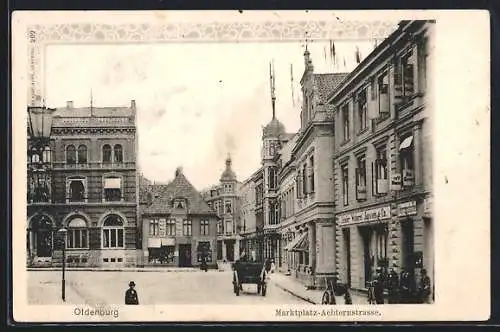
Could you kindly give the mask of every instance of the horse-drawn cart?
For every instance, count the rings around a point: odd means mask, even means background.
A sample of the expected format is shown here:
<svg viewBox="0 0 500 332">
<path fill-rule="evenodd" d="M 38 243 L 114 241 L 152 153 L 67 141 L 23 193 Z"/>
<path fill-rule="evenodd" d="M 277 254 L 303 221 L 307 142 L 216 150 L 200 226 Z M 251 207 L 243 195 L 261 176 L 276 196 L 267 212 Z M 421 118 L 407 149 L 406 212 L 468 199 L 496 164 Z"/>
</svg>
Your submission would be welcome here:
<svg viewBox="0 0 500 332">
<path fill-rule="evenodd" d="M 243 284 L 253 284 L 257 285 L 257 293 L 265 297 L 267 289 L 267 280 L 266 282 L 267 271 L 264 263 L 258 262 L 245 262 L 241 261 L 233 264 L 233 285 L 234 293 L 239 296 Z"/>
</svg>

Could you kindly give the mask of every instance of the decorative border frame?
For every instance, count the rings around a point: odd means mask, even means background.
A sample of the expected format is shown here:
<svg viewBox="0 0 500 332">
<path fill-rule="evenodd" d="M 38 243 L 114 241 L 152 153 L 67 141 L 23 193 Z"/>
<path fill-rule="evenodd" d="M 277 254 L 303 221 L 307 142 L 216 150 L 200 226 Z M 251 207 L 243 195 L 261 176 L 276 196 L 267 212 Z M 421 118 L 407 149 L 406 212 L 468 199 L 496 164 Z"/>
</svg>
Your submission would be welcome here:
<svg viewBox="0 0 500 332">
<path fill-rule="evenodd" d="M 28 102 L 32 106 L 40 106 L 44 103 L 45 89 L 45 82 L 44 71 L 47 46 L 52 45 L 78 44 L 141 43 L 200 42 L 261 42 L 278 41 L 283 42 L 321 39 L 326 40 L 336 40 L 383 39 L 395 30 L 399 21 L 382 20 L 366 21 L 342 21 L 337 17 L 328 20 L 310 21 L 303 20 L 275 21 L 267 20 L 263 21 L 229 22 L 173 22 L 161 24 L 135 23 L 126 24 L 78 23 L 51 24 L 47 25 L 35 24 L 27 27 L 26 36 L 28 40 L 29 63 L 28 74 L 30 82 L 28 90 Z"/>
</svg>

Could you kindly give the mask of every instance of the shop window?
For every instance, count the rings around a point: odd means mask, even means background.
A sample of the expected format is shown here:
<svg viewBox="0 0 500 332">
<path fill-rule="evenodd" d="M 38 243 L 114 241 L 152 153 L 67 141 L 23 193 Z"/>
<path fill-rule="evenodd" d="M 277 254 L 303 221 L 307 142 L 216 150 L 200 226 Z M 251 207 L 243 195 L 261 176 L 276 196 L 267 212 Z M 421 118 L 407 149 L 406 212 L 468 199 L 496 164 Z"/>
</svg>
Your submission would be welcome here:
<svg viewBox="0 0 500 332">
<path fill-rule="evenodd" d="M 119 177 L 114 177 L 110 176 L 104 178 L 104 201 L 110 202 L 117 201 L 121 201 L 122 199 L 122 185 L 121 178 Z"/>
<path fill-rule="evenodd" d="M 201 220 L 200 223 L 200 235 L 205 235 L 203 236 L 209 235 L 209 221 L 207 220 Z"/>
<path fill-rule="evenodd" d="M 359 93 L 357 97 L 357 101 L 358 125 L 359 132 L 360 132 L 364 131 L 367 127 L 367 96 L 366 89 L 365 89 Z"/>
<path fill-rule="evenodd" d="M 176 223 L 175 219 L 168 219 L 166 223 L 166 235 L 169 236 L 175 236 L 176 234 Z"/>
<path fill-rule="evenodd" d="M 384 195 L 388 193 L 389 184 L 388 173 L 388 168 L 387 151 L 385 147 L 377 149 L 376 155 L 376 159 L 374 164 L 372 164 L 372 169 L 374 181 L 373 182 L 373 194 L 378 195 Z"/>
<path fill-rule="evenodd" d="M 117 163 L 122 163 L 123 161 L 123 150 L 122 145 L 118 144 L 117 144 L 115 145 L 114 146 L 114 162 Z"/>
<path fill-rule="evenodd" d="M 356 179 L 356 199 L 359 200 L 366 200 L 367 196 L 366 183 L 366 161 L 365 156 L 361 156 L 357 158 Z"/>
<path fill-rule="evenodd" d="M 103 224 L 102 233 L 102 244 L 103 248 L 124 248 L 124 223 L 121 217 L 117 215 L 109 215 L 105 220 Z"/>
<path fill-rule="evenodd" d="M 405 188 L 413 187 L 414 183 L 414 153 L 413 136 L 407 136 L 402 139 L 399 149 L 400 168 L 401 170 L 402 186 Z"/>
<path fill-rule="evenodd" d="M 192 234 L 192 221 L 190 220 L 184 219 L 183 222 L 183 235 L 186 236 L 191 236 Z"/>
<path fill-rule="evenodd" d="M 66 163 L 69 164 L 76 164 L 77 159 L 75 146 L 73 145 L 68 145 L 66 149 Z"/>
<path fill-rule="evenodd" d="M 175 255 L 174 257 L 175 250 L 175 246 L 162 246 L 158 248 L 148 248 L 148 262 L 154 264 L 171 264 L 175 262 Z"/>
<path fill-rule="evenodd" d="M 350 129 L 349 110 L 349 105 L 347 102 L 342 108 L 341 112 L 343 128 L 343 136 L 344 142 L 347 142 L 350 138 Z"/>
<path fill-rule="evenodd" d="M 112 151 L 111 147 L 109 144 L 105 144 L 102 148 L 102 159 L 103 163 L 111 163 L 111 159 Z"/>
<path fill-rule="evenodd" d="M 341 166 L 342 178 L 342 189 L 343 203 L 345 206 L 349 204 L 349 177 L 348 164 L 345 164 Z"/>
<path fill-rule="evenodd" d="M 81 249 L 89 247 L 89 231 L 87 227 L 87 223 L 82 218 L 76 217 L 71 220 L 68 224 L 66 243 L 66 247 L 69 249 Z"/>
<path fill-rule="evenodd" d="M 156 236 L 160 235 L 159 234 L 159 220 L 157 219 L 152 219 L 154 220 L 150 220 L 149 225 L 149 235 Z"/>
<path fill-rule="evenodd" d="M 211 248 L 210 243 L 209 241 L 201 241 L 198 243 L 197 250 L 197 261 L 201 263 L 203 256 L 208 264 L 212 262 L 212 252 Z"/>
<path fill-rule="evenodd" d="M 79 164 L 83 164 L 87 163 L 87 147 L 84 145 L 80 145 L 78 148 L 78 162 Z"/>
</svg>

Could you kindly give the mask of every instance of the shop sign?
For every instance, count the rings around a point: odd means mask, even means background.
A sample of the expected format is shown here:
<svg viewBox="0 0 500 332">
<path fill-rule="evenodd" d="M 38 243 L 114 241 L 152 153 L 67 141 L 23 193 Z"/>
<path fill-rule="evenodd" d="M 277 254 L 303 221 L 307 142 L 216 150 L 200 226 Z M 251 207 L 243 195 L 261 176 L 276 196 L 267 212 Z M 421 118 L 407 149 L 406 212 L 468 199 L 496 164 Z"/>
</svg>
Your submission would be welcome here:
<svg viewBox="0 0 500 332">
<path fill-rule="evenodd" d="M 417 206 L 416 201 L 411 201 L 399 204 L 398 205 L 398 217 L 401 217 L 415 215 L 417 214 Z"/>
<path fill-rule="evenodd" d="M 163 238 L 162 241 L 162 246 L 174 246 L 175 244 L 175 239 L 173 238 Z"/>
<path fill-rule="evenodd" d="M 350 225 L 359 223 L 376 221 L 390 218 L 391 216 L 390 206 L 386 206 L 378 208 L 370 209 L 359 212 L 348 214 L 342 215 L 337 217 L 337 221 L 339 225 Z"/>
</svg>

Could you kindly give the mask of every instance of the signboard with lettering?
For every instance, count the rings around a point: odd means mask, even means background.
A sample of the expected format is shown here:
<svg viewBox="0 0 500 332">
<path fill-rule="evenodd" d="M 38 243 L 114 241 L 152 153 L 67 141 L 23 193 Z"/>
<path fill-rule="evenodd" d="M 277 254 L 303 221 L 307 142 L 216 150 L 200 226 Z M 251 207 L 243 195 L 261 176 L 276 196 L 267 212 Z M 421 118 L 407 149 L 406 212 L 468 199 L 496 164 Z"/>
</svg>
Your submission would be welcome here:
<svg viewBox="0 0 500 332">
<path fill-rule="evenodd" d="M 432 214 L 432 198 L 426 198 L 424 201 L 424 214 L 428 215 L 428 216 Z"/>
<path fill-rule="evenodd" d="M 398 217 L 401 217 L 415 215 L 417 214 L 417 206 L 416 201 L 411 201 L 399 204 L 398 205 Z"/>
<path fill-rule="evenodd" d="M 339 226 L 356 224 L 366 222 L 370 222 L 374 221 L 387 219 L 391 217 L 390 206 L 385 206 L 383 207 L 370 209 L 362 211 L 349 214 L 341 215 L 337 217 L 337 222 Z"/>
<path fill-rule="evenodd" d="M 393 174 L 392 173 L 391 180 L 391 190 L 397 191 L 401 190 L 401 174 L 397 173 Z"/>
</svg>

